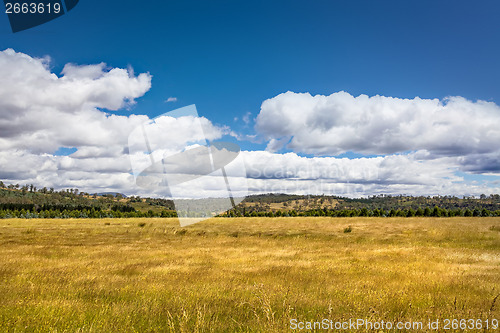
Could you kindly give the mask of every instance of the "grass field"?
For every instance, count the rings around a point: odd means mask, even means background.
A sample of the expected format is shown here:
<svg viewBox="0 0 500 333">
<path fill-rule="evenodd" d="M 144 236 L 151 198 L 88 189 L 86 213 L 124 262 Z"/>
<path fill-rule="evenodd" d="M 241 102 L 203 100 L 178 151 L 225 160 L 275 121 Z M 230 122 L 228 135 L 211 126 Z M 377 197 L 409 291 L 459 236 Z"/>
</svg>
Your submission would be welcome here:
<svg viewBox="0 0 500 333">
<path fill-rule="evenodd" d="M 500 218 L 237 218 L 233 219 L 212 219 L 181 229 L 174 219 L 43 220 L 0 220 L 0 332 L 290 332 L 290 320 L 315 321 L 325 318 L 337 321 L 361 318 L 373 321 L 424 321 L 439 319 L 500 319 L 500 282 Z M 352 232 L 343 232 L 350 225 Z"/>
</svg>

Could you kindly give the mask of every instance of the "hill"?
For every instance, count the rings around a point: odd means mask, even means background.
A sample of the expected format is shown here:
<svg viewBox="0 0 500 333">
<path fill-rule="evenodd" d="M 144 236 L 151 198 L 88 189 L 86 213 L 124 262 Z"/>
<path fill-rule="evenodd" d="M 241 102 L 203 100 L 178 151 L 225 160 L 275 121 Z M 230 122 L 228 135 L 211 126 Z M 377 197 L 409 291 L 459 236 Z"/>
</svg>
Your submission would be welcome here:
<svg viewBox="0 0 500 333">
<path fill-rule="evenodd" d="M 262 194 L 247 197 L 234 209 L 220 216 L 385 216 L 500 216 L 500 195 L 496 194 L 488 196 L 482 195 L 478 198 L 473 197 L 439 196 L 403 196 L 381 195 L 362 198 L 349 198 L 336 196 L 316 195 Z M 99 193 L 91 194 L 74 189 L 55 190 L 28 185 L 23 186 L 11 185 L 6 186 L 0 181 L 0 218 L 18 217 L 73 218 L 132 217 L 176 217 L 175 207 L 172 200 L 157 198 L 144 198 L 137 196 L 128 197 L 119 193 Z M 212 199 L 205 199 L 208 206 Z"/>
</svg>

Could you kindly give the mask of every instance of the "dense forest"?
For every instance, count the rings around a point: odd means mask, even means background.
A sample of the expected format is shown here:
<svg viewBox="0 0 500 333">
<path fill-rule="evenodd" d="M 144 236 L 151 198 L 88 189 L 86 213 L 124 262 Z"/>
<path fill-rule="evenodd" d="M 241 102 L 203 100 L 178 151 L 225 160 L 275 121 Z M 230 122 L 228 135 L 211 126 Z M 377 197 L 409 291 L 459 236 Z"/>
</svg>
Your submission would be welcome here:
<svg viewBox="0 0 500 333">
<path fill-rule="evenodd" d="M 38 188 L 33 185 L 6 185 L 0 180 L 0 218 L 82 218 L 157 217 L 175 217 L 176 213 L 172 201 L 163 199 L 131 197 L 127 198 L 120 194 L 92 194 L 81 192 L 76 189 L 65 189 L 57 191 L 52 188 Z"/>
<path fill-rule="evenodd" d="M 471 196 L 459 198 L 454 196 L 404 196 L 380 195 L 363 198 L 349 198 L 334 196 L 312 195 L 262 194 L 246 197 L 236 208 L 218 215 L 226 217 L 249 216 L 275 217 L 314 216 L 348 217 L 361 216 L 389 217 L 398 216 L 402 217 L 425 216 L 442 217 L 465 216 L 477 217 L 500 216 L 500 195 L 482 195 L 476 198 Z M 142 198 L 138 196 L 127 197 L 118 193 L 95 193 L 91 194 L 74 189 L 56 190 L 52 188 L 38 188 L 32 185 L 5 184 L 0 180 L 0 218 L 109 218 L 132 217 L 177 217 L 174 204 L 171 200 L 158 198 Z"/>
</svg>

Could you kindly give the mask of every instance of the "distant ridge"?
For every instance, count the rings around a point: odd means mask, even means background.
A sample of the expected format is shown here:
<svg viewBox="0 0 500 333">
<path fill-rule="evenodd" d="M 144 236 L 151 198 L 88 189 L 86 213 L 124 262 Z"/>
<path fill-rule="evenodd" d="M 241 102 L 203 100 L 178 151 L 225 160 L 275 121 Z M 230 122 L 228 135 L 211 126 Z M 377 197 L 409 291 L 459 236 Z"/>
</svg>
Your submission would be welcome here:
<svg viewBox="0 0 500 333">
<path fill-rule="evenodd" d="M 248 196 L 234 209 L 227 212 L 221 216 L 266 216 L 270 217 L 291 216 L 329 216 L 333 217 L 362 216 L 386 217 L 399 216 L 427 216 L 444 217 L 461 216 L 500 217 L 500 194 L 473 196 L 412 196 L 383 194 L 359 198 L 351 198 L 332 195 L 298 195 L 278 193 L 269 193 Z M 0 180 L 0 218 L 21 217 L 31 218 L 36 217 L 49 218 L 74 217 L 176 217 L 175 205 L 172 200 L 161 198 L 150 198 L 131 195 L 127 196 L 118 192 L 103 192 L 92 194 L 73 189 L 38 188 L 34 185 L 6 184 Z M 204 201 L 211 206 L 217 198 L 200 199 L 199 204 Z"/>
</svg>

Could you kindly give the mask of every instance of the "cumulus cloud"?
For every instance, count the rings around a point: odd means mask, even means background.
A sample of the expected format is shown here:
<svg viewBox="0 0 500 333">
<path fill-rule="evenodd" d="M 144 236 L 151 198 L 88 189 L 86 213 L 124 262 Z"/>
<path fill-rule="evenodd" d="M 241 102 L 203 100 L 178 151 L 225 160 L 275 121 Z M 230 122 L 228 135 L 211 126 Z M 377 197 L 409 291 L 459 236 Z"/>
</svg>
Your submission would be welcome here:
<svg viewBox="0 0 500 333">
<path fill-rule="evenodd" d="M 135 189 L 128 152 L 128 137 L 134 129 L 152 120 L 146 115 L 119 116 L 108 112 L 129 107 L 134 104 L 136 99 L 144 95 L 151 88 L 151 74 L 145 73 L 135 76 L 132 69 L 109 68 L 103 63 L 92 65 L 66 64 L 60 76 L 51 72 L 49 58 L 36 58 L 8 49 L 0 53 L 0 149 L 0 179 L 16 183 L 33 183 L 39 186 L 78 187 L 85 191 L 106 189 L 121 190 L 130 194 Z M 214 126 L 205 118 L 194 119 L 190 116 L 177 119 L 169 117 L 159 117 L 154 120 L 159 123 L 175 122 L 168 133 L 159 133 L 151 139 L 154 145 L 159 139 L 166 148 L 184 143 L 187 136 L 194 136 L 192 123 L 196 121 L 203 125 L 204 134 L 209 139 L 219 138 L 226 129 Z M 68 156 L 54 156 L 59 147 L 73 147 L 78 149 Z"/>
<path fill-rule="evenodd" d="M 244 196 L 248 194 L 271 193 L 322 194 L 355 197 L 384 194 L 431 195 L 472 195 L 500 193 L 500 185 L 492 181 L 488 183 L 476 183 L 465 180 L 462 176 L 457 175 L 454 158 L 443 158 L 428 160 L 420 160 L 417 154 L 352 159 L 329 157 L 303 157 L 293 153 L 280 154 L 263 151 L 242 151 L 242 156 L 247 174 L 241 174 L 242 164 L 229 164 L 226 169 L 234 196 Z M 165 197 L 169 192 L 166 187 L 159 186 L 145 190 L 135 185 L 134 177 L 131 173 L 128 158 L 125 154 L 117 158 L 97 157 L 86 159 L 46 154 L 35 154 L 25 151 L 0 152 L 0 178 L 15 183 L 30 183 L 48 187 L 78 188 L 91 193 L 95 192 L 116 191 L 130 195 L 139 195 Z M 228 194 L 225 184 L 221 183 L 219 178 L 210 176 L 197 178 L 176 187 L 176 195 L 183 198 L 198 197 L 222 197 Z"/>
<path fill-rule="evenodd" d="M 173 102 L 171 103 L 176 102 L 177 102 L 177 98 L 175 97 L 170 97 L 166 100 L 164 101 L 168 103 Z"/>
<path fill-rule="evenodd" d="M 342 195 L 353 197 L 383 193 L 424 195 L 443 194 L 474 195 L 500 192 L 499 182 L 476 183 L 463 179 L 458 172 L 499 174 L 500 109 L 496 104 L 480 101 L 474 102 L 458 97 L 443 100 L 405 99 L 363 95 L 355 97 L 343 92 L 325 96 L 314 96 L 289 92 L 265 101 L 256 120 L 256 132 L 268 141 L 268 151 L 242 151 L 243 166 L 234 163 L 227 166 L 232 191 L 236 195 L 275 192 Z M 147 151 L 156 151 L 155 161 L 197 142 L 218 140 L 225 135 L 238 136 L 226 127 L 215 126 L 208 119 L 190 116 L 177 117 L 161 116 L 153 120 L 144 115 L 119 116 L 112 111 L 130 107 L 150 89 L 152 76 L 147 73 L 135 75 L 132 69 L 112 68 L 103 63 L 91 65 L 67 64 L 59 76 L 50 70 L 50 58 L 36 58 L 8 49 L 0 53 L 0 175 L 3 182 L 62 188 L 77 188 L 87 192 L 116 191 L 131 195 L 164 196 L 168 191 L 160 186 L 152 190 L 137 187 L 128 154 L 137 155 L 146 165 L 152 160 Z M 211 197 L 227 196 L 227 188 L 218 184 L 215 177 L 200 178 L 191 183 L 180 184 L 177 195 L 190 198 L 193 194 Z M 348 151 L 385 156 L 350 159 L 331 157 Z M 138 128 L 148 133 L 147 145 L 142 139 L 130 142 L 128 137 Z M 272 153 L 285 147 L 293 151 L 314 154 L 318 157 L 306 157 L 293 153 Z M 60 147 L 77 148 L 68 156 L 56 156 Z M 249 112 L 242 118 L 245 123 L 252 123 Z"/>
<path fill-rule="evenodd" d="M 104 64 L 80 66 L 70 64 L 65 66 L 60 77 L 50 71 L 48 60 L 35 58 L 8 49 L 0 53 L 0 124 L 0 149 L 25 149 L 40 153 L 52 153 L 62 146 L 72 147 L 81 146 L 102 147 L 116 142 L 117 137 L 126 137 L 126 133 L 139 124 L 147 120 L 146 116 L 131 116 L 127 117 L 107 114 L 99 109 L 116 110 L 132 105 L 135 99 L 143 95 L 151 88 L 151 75 L 145 73 L 132 77 L 127 70 L 116 68 L 106 69 Z"/>
<path fill-rule="evenodd" d="M 345 92 L 334 93 L 329 96 L 287 92 L 263 102 L 257 119 L 255 128 L 265 139 L 269 140 L 268 150 L 277 151 L 284 147 L 294 151 L 320 155 L 337 155 L 350 151 L 365 154 L 390 154 L 421 150 L 429 152 L 433 156 L 462 156 L 474 154 L 497 153 L 499 149 L 500 135 L 500 107 L 492 102 L 479 101 L 475 102 L 459 97 L 450 97 L 444 100 L 415 98 L 411 99 L 404 99 L 380 96 L 369 97 L 365 95 L 355 97 Z"/>
<path fill-rule="evenodd" d="M 247 167 L 248 184 L 250 193 L 267 193 L 271 192 L 307 194 L 325 194 L 355 197 L 379 194 L 439 195 L 477 195 L 483 193 L 498 193 L 500 188 L 497 184 L 474 184 L 457 175 L 457 157 L 442 157 L 434 159 L 421 159 L 421 152 L 417 152 L 406 155 L 393 155 L 365 158 L 305 157 L 292 153 L 278 154 L 265 151 L 255 151 L 253 152 L 243 152 Z"/>
</svg>

